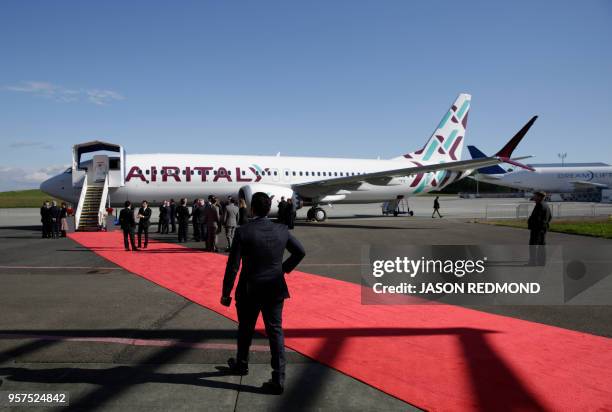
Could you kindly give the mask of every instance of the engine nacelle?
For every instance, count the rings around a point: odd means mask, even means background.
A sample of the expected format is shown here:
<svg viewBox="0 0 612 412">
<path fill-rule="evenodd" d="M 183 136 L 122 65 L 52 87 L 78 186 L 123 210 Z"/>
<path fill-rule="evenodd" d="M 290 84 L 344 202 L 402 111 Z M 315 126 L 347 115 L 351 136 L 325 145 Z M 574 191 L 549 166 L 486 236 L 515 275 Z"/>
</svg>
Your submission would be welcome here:
<svg viewBox="0 0 612 412">
<path fill-rule="evenodd" d="M 272 201 L 271 209 L 270 211 L 269 216 L 276 216 L 278 213 L 278 204 L 283 196 L 286 199 L 293 199 L 294 208 L 299 209 L 301 206 L 301 201 L 295 192 L 289 188 L 280 186 L 265 184 L 252 184 L 250 185 L 246 185 L 240 188 L 239 193 L 239 197 L 244 199 L 247 205 L 248 210 L 250 211 L 251 199 L 254 193 L 263 192 L 270 196 Z"/>
</svg>

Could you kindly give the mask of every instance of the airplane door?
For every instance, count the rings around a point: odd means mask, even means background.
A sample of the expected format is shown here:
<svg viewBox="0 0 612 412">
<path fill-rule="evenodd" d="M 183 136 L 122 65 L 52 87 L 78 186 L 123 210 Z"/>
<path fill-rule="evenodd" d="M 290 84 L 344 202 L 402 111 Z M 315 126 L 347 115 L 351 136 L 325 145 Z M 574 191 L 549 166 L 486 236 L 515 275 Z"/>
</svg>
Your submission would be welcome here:
<svg viewBox="0 0 612 412">
<path fill-rule="evenodd" d="M 109 160 L 108 156 L 104 155 L 93 155 L 93 175 L 88 176 L 93 179 L 94 182 L 103 182 L 106 178 L 106 176 L 109 170 Z"/>
</svg>

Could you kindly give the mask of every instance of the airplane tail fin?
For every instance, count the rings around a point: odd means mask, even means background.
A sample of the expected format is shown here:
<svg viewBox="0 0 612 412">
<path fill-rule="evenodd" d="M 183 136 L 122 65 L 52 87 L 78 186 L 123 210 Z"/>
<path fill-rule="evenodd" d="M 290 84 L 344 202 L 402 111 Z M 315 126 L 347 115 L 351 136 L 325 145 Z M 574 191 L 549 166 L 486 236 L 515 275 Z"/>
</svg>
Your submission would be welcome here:
<svg viewBox="0 0 612 412">
<path fill-rule="evenodd" d="M 460 94 L 451 107 L 445 114 L 434 132 L 423 147 L 419 150 L 403 155 L 403 158 L 417 161 L 442 163 L 443 162 L 460 160 L 467 126 L 468 115 L 470 107 L 471 95 L 467 94 Z"/>
<path fill-rule="evenodd" d="M 478 173 L 483 174 L 491 175 L 496 174 L 504 174 L 508 172 L 498 165 L 494 165 L 486 167 L 477 169 Z M 484 158 L 488 157 L 476 147 L 469 144 L 467 147 L 473 160 L 476 159 Z"/>
</svg>

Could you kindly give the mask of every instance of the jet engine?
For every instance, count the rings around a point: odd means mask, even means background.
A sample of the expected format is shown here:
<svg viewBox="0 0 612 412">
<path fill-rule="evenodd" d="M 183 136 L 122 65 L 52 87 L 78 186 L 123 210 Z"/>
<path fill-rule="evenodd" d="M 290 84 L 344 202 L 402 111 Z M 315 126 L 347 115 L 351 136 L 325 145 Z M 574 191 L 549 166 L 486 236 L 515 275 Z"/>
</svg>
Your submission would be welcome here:
<svg viewBox="0 0 612 412">
<path fill-rule="evenodd" d="M 267 184 L 252 184 L 250 185 L 246 185 L 240 188 L 239 193 L 239 197 L 245 200 L 248 209 L 250 210 L 251 200 L 254 193 L 259 192 L 263 192 L 270 196 L 272 203 L 269 216 L 276 216 L 278 213 L 278 204 L 283 196 L 286 199 L 293 199 L 294 208 L 299 209 L 301 206 L 301 201 L 295 192 L 290 188 Z"/>
</svg>

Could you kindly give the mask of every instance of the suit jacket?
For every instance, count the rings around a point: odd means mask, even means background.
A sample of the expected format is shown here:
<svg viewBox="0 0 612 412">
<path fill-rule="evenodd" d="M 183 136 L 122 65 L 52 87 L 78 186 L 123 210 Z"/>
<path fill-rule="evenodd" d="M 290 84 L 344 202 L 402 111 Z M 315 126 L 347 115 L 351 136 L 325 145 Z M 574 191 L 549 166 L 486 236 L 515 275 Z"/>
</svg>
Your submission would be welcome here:
<svg viewBox="0 0 612 412">
<path fill-rule="evenodd" d="M 226 208 L 224 219 L 224 225 L 227 226 L 233 227 L 237 226 L 238 222 L 239 214 L 239 208 L 234 204 L 229 204 Z"/>
<path fill-rule="evenodd" d="M 192 211 L 193 223 L 200 224 L 204 223 L 205 219 L 205 207 L 203 206 L 199 206 L 199 204 L 196 208 L 195 206 Z"/>
<path fill-rule="evenodd" d="M 220 222 L 220 216 L 219 207 L 218 207 L 214 205 L 211 205 L 204 208 L 204 223 L 205 223 L 209 226 L 217 226 Z"/>
<path fill-rule="evenodd" d="M 120 211 L 119 218 L 120 225 L 123 230 L 133 230 L 136 226 L 136 222 L 133 211 L 131 208 L 125 208 Z"/>
<path fill-rule="evenodd" d="M 51 216 L 52 221 L 59 221 L 60 215 L 60 208 L 59 208 L 56 206 L 51 206 L 50 210 L 49 208 L 50 218 Z"/>
<path fill-rule="evenodd" d="M 159 205 L 159 219 L 160 223 L 167 222 L 168 222 L 168 214 L 167 209 L 169 209 L 165 206 L 161 205 L 160 207 Z"/>
<path fill-rule="evenodd" d="M 188 223 L 189 219 L 191 215 L 187 206 L 179 205 L 176 209 L 176 217 L 180 223 Z"/>
<path fill-rule="evenodd" d="M 150 218 L 152 214 L 152 212 L 150 208 L 148 206 L 145 210 L 145 208 L 141 207 L 138 212 L 138 214 L 144 216 L 142 217 L 141 217 L 138 223 L 139 225 L 148 227 L 150 224 Z"/>
<path fill-rule="evenodd" d="M 528 228 L 533 231 L 547 231 L 552 217 L 550 209 L 546 202 L 540 202 L 542 203 L 536 204 L 528 220 Z"/>
<path fill-rule="evenodd" d="M 273 301 L 280 300 L 290 297 L 284 275 L 291 272 L 305 256 L 304 248 L 298 240 L 291 235 L 285 225 L 277 224 L 266 218 L 258 218 L 236 229 L 232 246 L 228 259 L 223 284 L 223 296 L 229 296 L 233 287 L 242 259 L 242 267 L 235 295 L 237 301 L 244 299 L 251 299 L 259 301 Z M 290 256 L 283 262 L 283 255 L 286 248 L 290 252 Z"/>
</svg>

